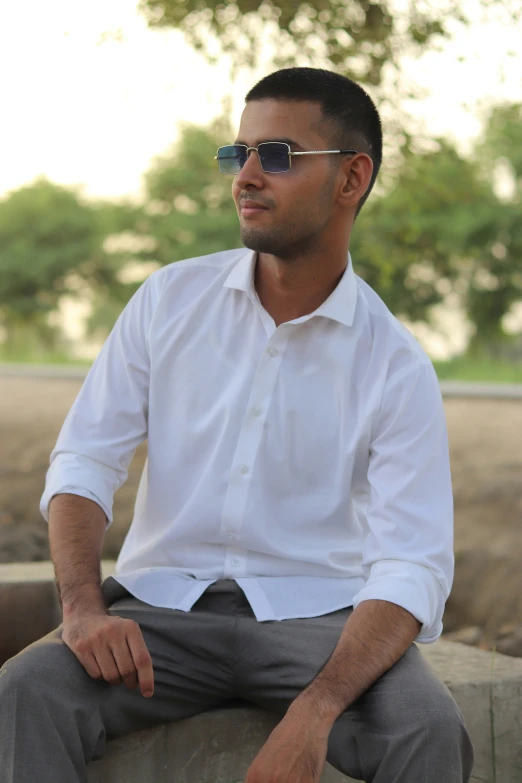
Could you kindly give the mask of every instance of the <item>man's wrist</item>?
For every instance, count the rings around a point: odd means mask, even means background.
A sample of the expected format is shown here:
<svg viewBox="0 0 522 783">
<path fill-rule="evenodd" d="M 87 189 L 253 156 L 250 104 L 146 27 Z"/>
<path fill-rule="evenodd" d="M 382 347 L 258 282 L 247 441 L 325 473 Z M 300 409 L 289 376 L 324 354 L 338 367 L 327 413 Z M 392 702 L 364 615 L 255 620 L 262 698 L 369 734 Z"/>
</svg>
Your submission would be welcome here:
<svg viewBox="0 0 522 783">
<path fill-rule="evenodd" d="M 312 723 L 315 726 L 329 732 L 336 720 L 343 710 L 336 705 L 330 703 L 321 698 L 311 690 L 305 689 L 291 704 L 288 711 L 289 716 Z"/>
<path fill-rule="evenodd" d="M 64 622 L 76 617 L 88 614 L 91 615 L 104 615 L 109 613 L 105 603 L 101 590 L 89 590 L 81 590 L 74 594 L 61 599 Z"/>
</svg>

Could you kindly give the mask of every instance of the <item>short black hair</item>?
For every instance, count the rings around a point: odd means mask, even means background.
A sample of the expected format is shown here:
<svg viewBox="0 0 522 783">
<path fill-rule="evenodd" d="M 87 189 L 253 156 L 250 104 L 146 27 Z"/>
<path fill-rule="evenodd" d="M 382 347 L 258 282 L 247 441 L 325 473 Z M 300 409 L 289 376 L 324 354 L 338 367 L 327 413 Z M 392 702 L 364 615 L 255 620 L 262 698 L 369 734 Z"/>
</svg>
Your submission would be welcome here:
<svg viewBox="0 0 522 783">
<path fill-rule="evenodd" d="M 276 71 L 261 79 L 246 95 L 246 102 L 267 99 L 316 102 L 321 105 L 323 115 L 333 126 L 333 143 L 343 149 L 356 149 L 369 155 L 373 162 L 373 172 L 368 189 L 359 202 L 356 214 L 358 214 L 372 189 L 382 162 L 382 128 L 378 110 L 369 95 L 359 84 L 344 76 L 328 70 L 305 67 L 292 67 Z"/>
</svg>

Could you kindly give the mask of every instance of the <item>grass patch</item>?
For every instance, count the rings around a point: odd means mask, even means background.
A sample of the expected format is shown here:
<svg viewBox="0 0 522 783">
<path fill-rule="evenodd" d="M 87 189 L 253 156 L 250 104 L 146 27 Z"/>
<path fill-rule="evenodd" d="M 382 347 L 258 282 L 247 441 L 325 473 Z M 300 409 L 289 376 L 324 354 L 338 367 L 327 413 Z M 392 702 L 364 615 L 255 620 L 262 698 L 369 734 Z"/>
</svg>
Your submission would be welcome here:
<svg viewBox="0 0 522 783">
<path fill-rule="evenodd" d="M 439 380 L 447 380 L 498 383 L 517 383 L 522 384 L 522 363 L 511 363 L 486 357 L 482 358 L 473 357 L 465 355 L 445 362 L 435 361 L 434 366 Z"/>
<path fill-rule="evenodd" d="M 437 361 L 433 362 L 439 380 L 450 380 L 470 382 L 509 383 L 522 384 L 522 363 L 512 363 L 487 357 L 473 357 L 464 355 L 448 361 Z M 46 352 L 42 351 L 28 350 L 15 352 L 6 350 L 6 346 L 0 346 L 0 363 L 15 364 L 60 365 L 87 367 L 92 366 L 92 360 L 71 359 L 65 351 Z"/>
<path fill-rule="evenodd" d="M 92 360 L 73 359 L 65 352 L 46 352 L 20 351 L 16 353 L 5 350 L 5 346 L 0 346 L 0 363 L 5 364 L 21 364 L 44 365 L 58 365 L 88 367 L 92 366 Z"/>
</svg>

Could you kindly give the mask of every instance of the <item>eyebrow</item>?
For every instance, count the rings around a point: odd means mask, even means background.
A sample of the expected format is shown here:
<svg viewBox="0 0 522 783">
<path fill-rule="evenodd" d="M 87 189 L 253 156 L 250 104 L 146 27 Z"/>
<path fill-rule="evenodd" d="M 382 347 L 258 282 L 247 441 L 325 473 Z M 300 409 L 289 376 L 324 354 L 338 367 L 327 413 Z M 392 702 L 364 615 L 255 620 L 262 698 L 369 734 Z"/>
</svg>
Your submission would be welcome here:
<svg viewBox="0 0 522 783">
<path fill-rule="evenodd" d="M 298 142 L 292 139 L 285 137 L 280 138 L 273 138 L 260 140 L 256 141 L 255 145 L 248 145 L 245 141 L 237 140 L 233 144 L 241 144 L 247 146 L 257 146 L 262 143 L 267 142 L 278 142 L 285 143 L 291 146 L 302 146 Z"/>
</svg>

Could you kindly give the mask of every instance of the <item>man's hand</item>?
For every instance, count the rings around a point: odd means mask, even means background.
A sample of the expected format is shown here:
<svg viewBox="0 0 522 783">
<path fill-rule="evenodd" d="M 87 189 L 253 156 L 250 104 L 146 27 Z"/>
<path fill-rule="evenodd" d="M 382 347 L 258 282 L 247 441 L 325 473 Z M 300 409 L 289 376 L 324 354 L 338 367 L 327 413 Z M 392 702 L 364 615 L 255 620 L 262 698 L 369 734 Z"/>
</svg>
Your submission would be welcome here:
<svg viewBox="0 0 522 783">
<path fill-rule="evenodd" d="M 329 721 L 320 720 L 309 711 L 297 707 L 297 700 L 281 721 L 274 729 L 248 769 L 244 783 L 319 783 L 326 759 L 329 733 L 333 724 Z"/>
<path fill-rule="evenodd" d="M 146 645 L 139 625 L 132 620 L 102 613 L 83 613 L 64 620 L 62 639 L 93 679 L 102 679 L 113 685 L 124 683 L 130 689 L 140 688 L 144 697 L 153 696 L 154 682 L 152 660 Z"/>
</svg>

